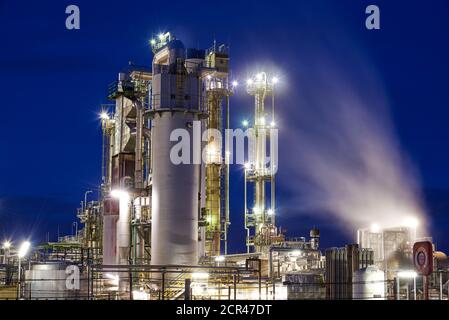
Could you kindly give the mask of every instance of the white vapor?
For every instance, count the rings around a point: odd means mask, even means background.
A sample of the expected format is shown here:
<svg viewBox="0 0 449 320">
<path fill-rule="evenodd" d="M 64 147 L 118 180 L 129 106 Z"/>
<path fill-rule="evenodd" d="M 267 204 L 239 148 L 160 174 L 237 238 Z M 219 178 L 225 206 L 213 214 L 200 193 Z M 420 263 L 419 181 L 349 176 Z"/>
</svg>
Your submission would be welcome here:
<svg viewBox="0 0 449 320">
<path fill-rule="evenodd" d="M 425 232 L 426 215 L 422 205 L 417 176 L 414 168 L 402 152 L 390 120 L 386 96 L 373 71 L 360 68 L 356 79 L 342 76 L 343 72 L 328 64 L 325 67 L 321 61 L 319 65 L 308 65 L 309 70 L 295 85 L 295 98 L 285 102 L 288 106 L 282 112 L 285 124 L 280 131 L 280 173 L 283 186 L 287 189 L 290 198 L 286 212 L 319 215 L 329 218 L 330 223 L 337 223 L 353 234 L 356 228 L 369 226 L 374 223 L 383 227 L 398 226 L 411 217 L 416 218 L 420 221 L 420 231 Z"/>
</svg>

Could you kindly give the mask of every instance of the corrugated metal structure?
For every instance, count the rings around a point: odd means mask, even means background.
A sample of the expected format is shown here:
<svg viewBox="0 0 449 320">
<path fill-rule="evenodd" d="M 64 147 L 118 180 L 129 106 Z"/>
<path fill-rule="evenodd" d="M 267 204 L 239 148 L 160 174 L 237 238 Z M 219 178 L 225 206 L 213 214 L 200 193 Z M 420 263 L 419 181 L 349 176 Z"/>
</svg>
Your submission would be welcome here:
<svg viewBox="0 0 449 320">
<path fill-rule="evenodd" d="M 325 273 L 326 287 L 326 297 L 333 300 L 348 299 L 352 299 L 353 273 L 361 268 L 365 268 L 374 264 L 373 257 L 373 251 L 370 249 L 360 249 L 357 244 L 351 244 L 341 248 L 333 248 L 327 249 L 325 253 L 326 259 L 326 269 Z"/>
</svg>

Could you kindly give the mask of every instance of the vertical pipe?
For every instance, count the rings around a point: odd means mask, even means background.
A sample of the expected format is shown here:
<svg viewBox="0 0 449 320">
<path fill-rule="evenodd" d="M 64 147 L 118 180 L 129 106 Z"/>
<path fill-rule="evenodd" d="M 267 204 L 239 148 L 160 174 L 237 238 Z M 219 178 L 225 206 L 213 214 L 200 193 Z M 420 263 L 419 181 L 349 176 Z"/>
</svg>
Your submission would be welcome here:
<svg viewBox="0 0 449 320">
<path fill-rule="evenodd" d="M 230 137 L 229 133 L 230 125 L 230 121 L 229 98 L 229 94 L 226 97 L 226 122 L 225 139 L 226 153 L 225 151 L 226 167 L 225 190 L 225 216 L 224 237 L 225 241 L 224 246 L 224 254 L 227 255 L 228 243 L 228 227 L 230 223 L 230 212 L 229 203 L 230 199 L 229 195 L 230 165 L 230 153 L 229 146 L 230 140 L 229 142 Z"/>
<path fill-rule="evenodd" d="M 443 282 L 442 278 L 442 274 L 441 270 L 439 274 L 440 286 L 440 300 L 443 300 Z"/>
<path fill-rule="evenodd" d="M 244 226 L 247 234 L 246 239 L 247 253 L 250 253 L 249 238 L 250 235 L 249 228 L 247 225 L 247 218 L 248 220 L 247 213 L 247 170 L 245 167 L 244 172 Z"/>
<path fill-rule="evenodd" d="M 423 278 L 424 290 L 423 289 L 424 293 L 424 300 L 429 300 L 429 281 L 428 276 L 424 276 Z"/>
<path fill-rule="evenodd" d="M 270 248 L 269 253 L 269 264 L 270 276 L 272 281 L 273 299 L 273 300 L 277 299 L 275 297 L 276 291 L 275 280 L 273 264 L 273 248 Z"/>
<path fill-rule="evenodd" d="M 416 284 L 416 277 L 414 277 L 413 280 L 414 294 L 414 300 L 417 300 Z"/>
<path fill-rule="evenodd" d="M 272 216 L 271 221 L 273 226 L 275 226 L 276 213 L 275 202 L 275 186 L 274 155 L 272 145 L 273 147 L 273 141 L 271 141 L 271 134 L 270 136 L 270 155 L 271 177 L 271 183 L 270 187 L 271 191 L 271 196 L 270 205 L 272 212 Z M 274 89 L 273 87 L 272 96 L 272 122 L 274 125 L 275 121 L 275 96 Z"/>
<path fill-rule="evenodd" d="M 191 283 L 191 279 L 187 278 L 186 280 L 185 278 L 184 294 L 185 300 L 191 300 L 190 291 Z"/>
<path fill-rule="evenodd" d="M 406 296 L 407 300 L 410 300 L 409 291 L 409 283 L 407 282 L 406 292 Z"/>
<path fill-rule="evenodd" d="M 161 287 L 162 292 L 161 299 L 164 300 L 165 296 L 165 272 L 162 272 L 162 289 Z"/>
<path fill-rule="evenodd" d="M 237 275 L 233 274 L 233 291 L 234 289 L 233 295 L 233 299 L 236 300 L 237 300 L 236 297 L 237 293 L 236 282 L 236 276 Z"/>
<path fill-rule="evenodd" d="M 399 277 L 395 278 L 397 279 L 397 300 L 400 300 L 400 281 Z"/>
</svg>

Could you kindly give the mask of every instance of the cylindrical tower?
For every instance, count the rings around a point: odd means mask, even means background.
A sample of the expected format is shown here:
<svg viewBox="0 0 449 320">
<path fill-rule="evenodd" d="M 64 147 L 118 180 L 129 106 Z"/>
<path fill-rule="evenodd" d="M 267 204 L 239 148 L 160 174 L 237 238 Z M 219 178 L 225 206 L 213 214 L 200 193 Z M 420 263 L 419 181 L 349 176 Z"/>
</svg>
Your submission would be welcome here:
<svg viewBox="0 0 449 320">
<path fill-rule="evenodd" d="M 153 76 L 152 85 L 153 89 L 152 106 L 150 113 L 152 118 L 152 200 L 151 265 L 193 265 L 198 263 L 198 216 L 200 156 L 201 149 L 194 146 L 201 146 L 201 135 L 196 132 L 202 130 L 199 121 L 200 110 L 198 93 L 199 89 L 199 77 L 194 68 L 187 70 L 185 66 L 185 50 L 183 44 L 178 40 L 172 40 L 164 44 L 153 47 L 155 55 L 153 62 Z"/>
<path fill-rule="evenodd" d="M 187 126 L 198 118 L 194 113 L 174 112 L 162 112 L 154 114 L 153 123 L 153 158 L 152 207 L 153 211 L 151 239 L 151 264 L 156 265 L 192 265 L 197 263 L 198 219 L 199 165 L 189 164 L 173 164 L 170 158 L 171 149 L 177 142 L 170 142 L 170 134 L 177 129 L 185 129 L 192 134 L 192 129 Z"/>
<path fill-rule="evenodd" d="M 268 96 L 274 97 L 274 87 L 277 78 L 269 79 L 263 71 L 247 81 L 247 92 L 254 97 L 255 104 L 254 119 L 254 126 L 250 129 L 252 132 L 251 137 L 254 146 L 250 153 L 248 162 L 245 166 L 245 228 L 247 232 L 247 250 L 249 253 L 252 246 L 256 252 L 266 252 L 269 246 L 280 239 L 275 223 L 275 196 L 274 183 L 276 170 L 275 163 L 274 141 L 270 141 L 270 158 L 267 154 L 267 139 L 272 137 L 272 131 L 275 130 L 274 117 L 274 99 L 273 97 L 272 104 L 271 113 L 265 109 L 265 101 Z M 248 203 L 246 183 L 252 183 L 254 188 L 254 196 L 252 200 L 252 206 L 248 207 Z M 267 191 L 268 184 L 271 195 L 268 202 Z M 271 123 L 266 119 L 271 116 Z"/>
</svg>

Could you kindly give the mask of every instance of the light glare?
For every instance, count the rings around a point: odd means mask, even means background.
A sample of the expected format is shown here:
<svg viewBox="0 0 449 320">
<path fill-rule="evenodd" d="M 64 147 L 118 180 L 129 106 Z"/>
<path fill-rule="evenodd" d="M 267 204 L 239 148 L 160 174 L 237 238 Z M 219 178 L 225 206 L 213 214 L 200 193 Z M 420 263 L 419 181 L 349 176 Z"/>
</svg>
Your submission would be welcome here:
<svg viewBox="0 0 449 320">
<path fill-rule="evenodd" d="M 22 258 L 26 256 L 28 252 L 31 245 L 32 244 L 28 241 L 24 241 L 21 245 L 19 250 L 18 253 L 19 258 Z"/>
<path fill-rule="evenodd" d="M 193 279 L 208 279 L 209 277 L 209 273 L 205 272 L 195 272 L 197 273 L 193 273 L 192 276 Z"/>
<path fill-rule="evenodd" d="M 119 199 L 126 199 L 130 196 L 129 195 L 126 191 L 118 190 L 112 190 L 111 193 L 110 193 L 112 197 Z"/>
<path fill-rule="evenodd" d="M 380 231 L 380 227 L 379 224 L 375 223 L 374 222 L 371 226 L 371 228 L 370 228 L 372 233 L 378 233 Z"/>
<path fill-rule="evenodd" d="M 405 219 L 403 223 L 404 225 L 405 226 L 411 228 L 415 228 L 419 225 L 419 221 L 415 218 L 413 217 L 409 217 Z"/>
<path fill-rule="evenodd" d="M 108 113 L 103 111 L 103 112 L 100 113 L 100 118 L 103 120 L 109 120 L 109 116 Z"/>
<path fill-rule="evenodd" d="M 399 278 L 409 278 L 407 279 L 415 278 L 417 277 L 417 273 L 414 271 L 399 271 L 401 272 L 397 272 L 399 273 L 397 274 Z"/>
</svg>

